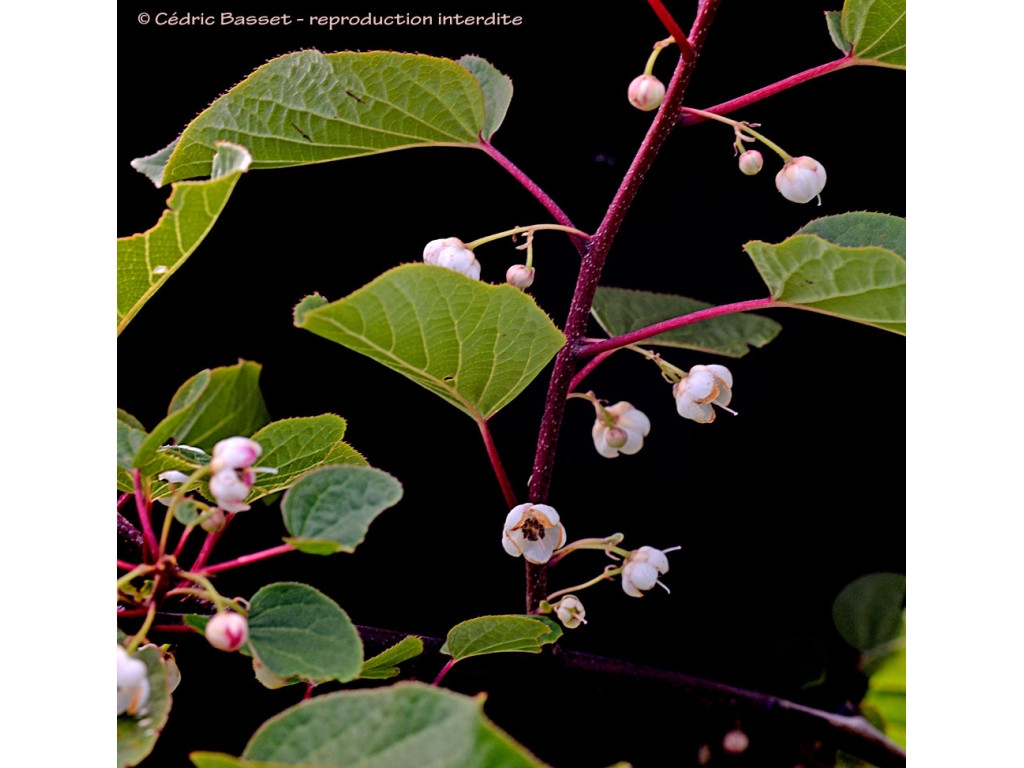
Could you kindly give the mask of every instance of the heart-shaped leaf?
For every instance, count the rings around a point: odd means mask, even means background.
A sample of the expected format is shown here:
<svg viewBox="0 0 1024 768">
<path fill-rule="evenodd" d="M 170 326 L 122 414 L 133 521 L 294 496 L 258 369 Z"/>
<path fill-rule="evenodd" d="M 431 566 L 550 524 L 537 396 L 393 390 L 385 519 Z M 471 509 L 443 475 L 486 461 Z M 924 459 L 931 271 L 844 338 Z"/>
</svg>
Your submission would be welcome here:
<svg viewBox="0 0 1024 768">
<path fill-rule="evenodd" d="M 842 37 L 852 45 L 854 56 L 863 63 L 902 69 L 906 69 L 906 0 L 846 0 L 842 13 Z"/>
</svg>

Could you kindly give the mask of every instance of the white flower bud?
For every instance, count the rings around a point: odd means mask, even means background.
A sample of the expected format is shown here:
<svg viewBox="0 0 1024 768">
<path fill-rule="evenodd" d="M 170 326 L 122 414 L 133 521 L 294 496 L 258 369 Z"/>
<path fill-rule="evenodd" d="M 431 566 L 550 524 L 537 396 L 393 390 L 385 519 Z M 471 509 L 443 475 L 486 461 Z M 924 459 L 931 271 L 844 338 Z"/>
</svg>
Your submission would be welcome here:
<svg viewBox="0 0 1024 768">
<path fill-rule="evenodd" d="M 749 738 L 741 729 L 737 728 L 726 733 L 723 739 L 723 748 L 726 753 L 736 755 L 743 753 L 749 747 Z"/>
<path fill-rule="evenodd" d="M 148 678 L 148 672 L 145 662 L 140 659 L 130 656 L 124 647 L 117 645 L 117 699 L 118 715 L 127 714 L 132 715 L 141 714 L 148 700 L 150 689 Z"/>
<path fill-rule="evenodd" d="M 210 463 L 210 471 L 215 474 L 225 469 L 245 469 L 251 466 L 262 453 L 262 448 L 258 443 L 250 439 L 242 437 L 232 437 L 221 441 L 214 446 Z"/>
<path fill-rule="evenodd" d="M 557 617 L 565 627 L 570 629 L 578 627 L 582 623 L 587 623 L 585 619 L 585 608 L 579 599 L 573 595 L 567 595 L 557 602 L 553 607 Z"/>
<path fill-rule="evenodd" d="M 623 567 L 622 576 L 622 586 L 627 595 L 635 597 L 642 597 L 642 592 L 650 589 L 659 584 L 668 591 L 666 587 L 658 581 L 658 575 L 666 573 L 669 569 L 669 563 L 664 551 L 646 545 L 631 553 Z"/>
<path fill-rule="evenodd" d="M 431 240 L 424 249 L 423 256 L 423 261 L 428 264 L 437 266 L 437 259 L 442 249 L 452 246 L 464 248 L 465 244 L 458 238 L 451 237 L 447 238 Z"/>
<path fill-rule="evenodd" d="M 673 386 L 673 392 L 676 402 L 677 412 L 683 417 L 702 423 L 709 423 L 715 420 L 715 412 L 711 404 L 726 407 L 731 401 L 731 390 L 733 382 L 731 372 L 724 366 L 715 364 L 707 366 L 699 365 L 693 366 L 687 376 Z"/>
<path fill-rule="evenodd" d="M 760 152 L 756 150 L 747 150 L 740 155 L 738 163 L 740 171 L 747 176 L 755 175 L 760 172 L 763 166 L 763 158 Z"/>
<path fill-rule="evenodd" d="M 515 557 L 522 555 L 528 562 L 535 564 L 547 563 L 554 551 L 566 543 L 566 533 L 564 527 L 559 521 L 559 516 L 556 510 L 549 505 L 524 503 L 514 507 L 507 516 L 503 530 L 502 544 L 506 552 Z"/>
<path fill-rule="evenodd" d="M 512 285 L 524 289 L 528 288 L 533 284 L 535 276 L 535 268 L 529 267 L 523 264 L 515 264 L 508 269 L 506 275 L 506 281 Z"/>
<path fill-rule="evenodd" d="M 591 432 L 595 447 L 599 454 L 607 458 L 615 458 L 621 453 L 629 455 L 637 453 L 643 447 L 643 440 L 650 432 L 650 421 L 646 415 L 626 401 L 622 401 L 604 409 L 614 420 L 614 425 L 610 425 L 599 416 L 595 421 Z"/>
<path fill-rule="evenodd" d="M 200 527 L 205 531 L 209 533 L 215 533 L 223 530 L 226 523 L 226 517 L 224 511 L 218 507 L 214 507 L 210 512 L 200 523 Z"/>
<path fill-rule="evenodd" d="M 779 191 L 786 199 L 799 203 L 806 203 L 818 196 L 826 184 L 826 173 L 824 167 L 812 158 L 804 155 L 793 159 L 784 165 L 783 169 L 776 175 L 776 184 Z"/>
<path fill-rule="evenodd" d="M 429 242 L 424 251 L 424 263 L 444 267 L 468 276 L 472 279 L 479 280 L 481 268 L 472 250 L 468 249 L 460 239 L 452 237 L 441 240 L 436 240 Z"/>
<path fill-rule="evenodd" d="M 227 512 L 239 512 L 247 510 L 251 507 L 243 502 L 248 495 L 255 479 L 255 475 L 251 471 L 245 470 L 224 469 L 210 477 L 209 488 L 219 507 Z"/>
<path fill-rule="evenodd" d="M 228 611 L 229 612 L 220 612 L 210 618 L 205 629 L 205 635 L 209 643 L 214 647 L 221 650 L 231 652 L 235 651 L 242 647 L 248 640 L 248 628 L 246 618 L 240 614 Z"/>
<path fill-rule="evenodd" d="M 652 75 L 642 75 L 637 77 L 630 83 L 627 94 L 629 102 L 635 107 L 643 111 L 650 111 L 656 109 L 662 104 L 666 91 L 664 84 L 657 78 Z"/>
</svg>

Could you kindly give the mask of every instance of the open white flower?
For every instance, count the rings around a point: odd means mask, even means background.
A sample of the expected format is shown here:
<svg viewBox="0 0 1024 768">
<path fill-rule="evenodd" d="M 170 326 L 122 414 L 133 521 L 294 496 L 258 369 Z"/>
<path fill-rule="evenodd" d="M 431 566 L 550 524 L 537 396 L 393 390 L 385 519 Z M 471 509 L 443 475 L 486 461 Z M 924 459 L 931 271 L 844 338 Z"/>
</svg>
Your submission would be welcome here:
<svg viewBox="0 0 1024 768">
<path fill-rule="evenodd" d="M 472 250 L 468 249 L 462 240 L 452 237 L 432 241 L 425 246 L 423 258 L 425 263 L 443 267 L 460 273 L 475 280 L 480 280 L 481 267 Z"/>
<path fill-rule="evenodd" d="M 700 365 L 693 366 L 687 376 L 673 386 L 673 392 L 676 402 L 677 412 L 683 417 L 702 423 L 710 423 L 716 418 L 712 404 L 725 408 L 730 403 L 733 380 L 731 372 L 724 366 L 714 364 L 706 366 Z"/>
<path fill-rule="evenodd" d="M 576 628 L 582 623 L 587 623 L 585 617 L 586 611 L 581 601 L 574 595 L 567 595 L 553 606 L 556 615 L 566 628 Z"/>
<path fill-rule="evenodd" d="M 666 573 L 669 569 L 669 563 L 664 551 L 648 546 L 643 546 L 631 553 L 623 567 L 622 576 L 622 587 L 626 594 L 635 597 L 643 597 L 642 592 L 651 589 L 657 584 L 661 585 L 665 590 L 669 591 L 667 587 L 658 580 L 658 575 Z"/>
<path fill-rule="evenodd" d="M 779 191 L 786 199 L 799 203 L 806 203 L 818 196 L 826 184 L 826 173 L 824 167 L 817 161 L 807 156 L 799 156 L 786 163 L 776 176 L 776 184 Z"/>
<path fill-rule="evenodd" d="M 127 714 L 132 715 L 141 714 L 148 700 L 150 689 L 146 664 L 140 659 L 130 656 L 123 646 L 117 645 L 117 699 L 118 715 Z"/>
<path fill-rule="evenodd" d="M 615 458 L 621 453 L 629 455 L 637 453 L 643 447 L 643 440 L 650 432 L 650 421 L 646 415 L 626 401 L 622 401 L 603 410 L 613 418 L 614 423 L 610 424 L 603 420 L 600 409 L 592 430 L 592 435 L 595 447 L 600 455 L 607 458 Z"/>
<path fill-rule="evenodd" d="M 549 505 L 524 503 L 514 507 L 507 515 L 503 531 L 502 544 L 507 553 L 515 557 L 522 555 L 528 562 L 535 564 L 547 563 L 554 551 L 566 543 L 566 533 L 564 527 L 559 521 L 559 516 L 556 510 Z"/>
</svg>

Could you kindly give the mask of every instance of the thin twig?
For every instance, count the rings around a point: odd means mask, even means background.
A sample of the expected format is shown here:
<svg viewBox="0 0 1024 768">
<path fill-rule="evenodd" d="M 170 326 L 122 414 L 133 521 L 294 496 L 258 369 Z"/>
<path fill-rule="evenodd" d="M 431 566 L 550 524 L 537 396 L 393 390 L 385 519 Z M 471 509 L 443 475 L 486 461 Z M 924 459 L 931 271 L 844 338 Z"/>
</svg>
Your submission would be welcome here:
<svg viewBox="0 0 1024 768">
<path fill-rule="evenodd" d="M 486 419 L 481 418 L 477 421 L 487 453 L 508 507 L 511 509 L 518 504 L 517 498 L 508 478 L 492 436 Z"/>
</svg>

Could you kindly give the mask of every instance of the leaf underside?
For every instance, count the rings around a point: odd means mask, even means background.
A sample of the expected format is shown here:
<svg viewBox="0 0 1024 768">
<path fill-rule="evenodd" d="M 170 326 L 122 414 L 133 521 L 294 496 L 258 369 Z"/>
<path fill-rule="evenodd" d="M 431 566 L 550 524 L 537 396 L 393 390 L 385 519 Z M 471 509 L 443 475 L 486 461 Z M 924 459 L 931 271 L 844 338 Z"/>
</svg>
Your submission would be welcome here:
<svg viewBox="0 0 1024 768">
<path fill-rule="evenodd" d="M 846 0 L 842 13 L 842 33 L 845 40 L 852 45 L 854 57 L 863 61 L 900 69 L 906 69 L 906 0 Z"/>
</svg>

